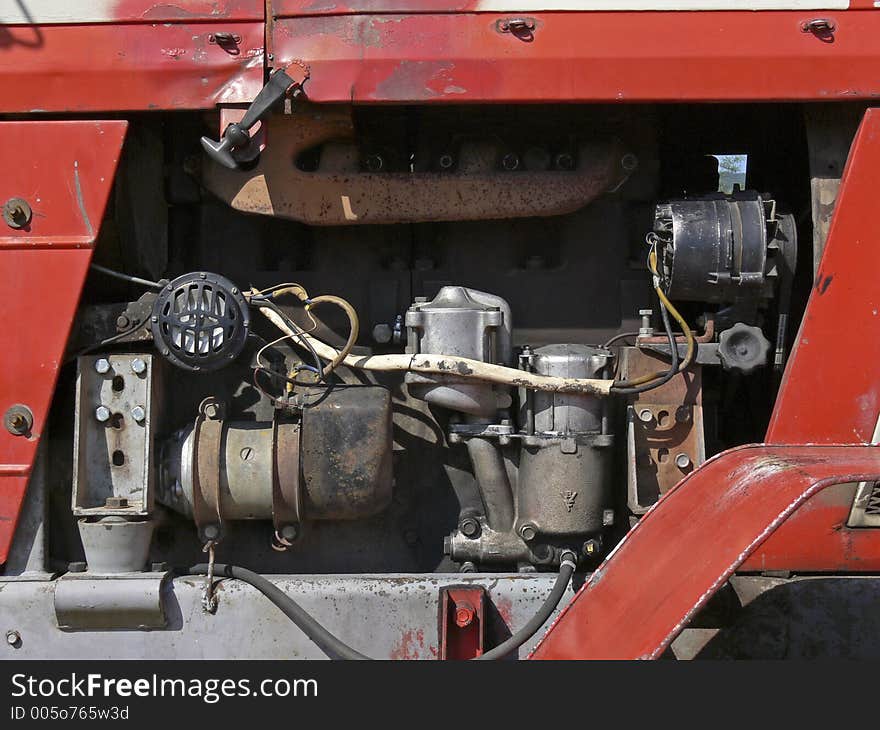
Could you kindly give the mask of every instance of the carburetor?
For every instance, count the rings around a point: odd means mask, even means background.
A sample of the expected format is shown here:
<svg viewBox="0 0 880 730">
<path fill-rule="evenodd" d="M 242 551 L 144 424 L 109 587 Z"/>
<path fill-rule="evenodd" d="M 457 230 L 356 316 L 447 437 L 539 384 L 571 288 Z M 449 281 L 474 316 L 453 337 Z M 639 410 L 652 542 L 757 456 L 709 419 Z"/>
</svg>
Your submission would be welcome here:
<svg viewBox="0 0 880 730">
<path fill-rule="evenodd" d="M 613 442 L 603 401 L 598 396 L 579 393 L 550 393 L 519 389 L 518 425 L 514 425 L 510 407 L 513 400 L 513 388 L 474 382 L 453 374 L 429 378 L 407 374 L 410 394 L 463 415 L 449 426 L 448 442 L 464 444 L 467 448 L 483 507 L 481 514 L 463 514 L 458 529 L 445 541 L 445 552 L 466 567 L 487 564 L 554 565 L 566 548 L 591 557 L 599 553 L 603 529 L 611 523 L 610 498 L 610 459 Z M 448 354 L 510 365 L 512 321 L 509 304 L 499 297 L 461 287 L 446 286 L 429 302 L 416 302 L 406 315 L 410 353 Z M 520 369 L 551 377 L 592 378 L 605 376 L 612 354 L 604 348 L 556 343 L 533 351 L 526 348 L 518 360 Z"/>
</svg>

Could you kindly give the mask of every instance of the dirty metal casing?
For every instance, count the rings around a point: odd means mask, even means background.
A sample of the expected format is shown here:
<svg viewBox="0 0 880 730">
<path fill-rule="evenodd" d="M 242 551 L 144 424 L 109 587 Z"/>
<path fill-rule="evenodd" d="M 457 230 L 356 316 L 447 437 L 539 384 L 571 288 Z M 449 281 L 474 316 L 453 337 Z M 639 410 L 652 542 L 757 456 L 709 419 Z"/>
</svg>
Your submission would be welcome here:
<svg viewBox="0 0 880 730">
<path fill-rule="evenodd" d="M 772 296 L 774 271 L 772 254 L 782 246 L 796 241 L 794 219 L 791 215 L 776 216 L 775 201 L 765 200 L 754 191 L 729 196 L 719 195 L 667 202 L 658 205 L 655 212 L 654 231 L 658 245 L 658 256 L 662 286 L 671 299 L 719 303 L 762 299 Z"/>
<path fill-rule="evenodd" d="M 539 391 L 534 394 L 534 428 L 536 433 L 550 435 L 584 433 L 599 433 L 602 429 L 603 400 L 595 396 Z M 603 370 L 610 364 L 612 353 L 604 348 L 573 344 L 555 344 L 535 349 L 531 354 L 531 367 L 534 372 L 544 376 L 567 378 L 590 379 L 602 377 Z"/>
<path fill-rule="evenodd" d="M 680 373 L 663 385 L 632 397 L 626 414 L 627 440 L 627 504 L 632 514 L 643 515 L 665 493 L 705 461 L 705 434 L 702 395 L 702 367 L 693 363 L 684 373 Z M 668 363 L 660 354 L 637 347 L 620 348 L 620 366 L 621 378 L 634 379 L 663 369 Z"/>
<path fill-rule="evenodd" d="M 587 395 L 536 393 L 534 397 L 535 434 L 523 437 L 517 488 L 517 531 L 520 535 L 535 533 L 548 537 L 584 536 L 601 532 L 604 525 L 604 513 L 611 505 L 611 464 L 613 436 L 603 432 L 603 405 L 600 399 Z M 603 348 L 580 345 L 557 344 L 539 348 L 530 355 L 530 366 L 537 374 L 552 377 L 596 378 L 608 366 L 612 354 Z"/>
<path fill-rule="evenodd" d="M 580 209 L 603 193 L 616 188 L 632 174 L 634 157 L 616 140 L 589 142 L 578 149 L 579 164 L 572 170 L 509 171 L 498 169 L 495 163 L 475 169 L 463 160 L 456 171 L 371 172 L 362 170 L 353 144 L 347 150 L 345 143 L 355 137 L 354 125 L 348 108 L 302 107 L 298 102 L 295 115 L 275 115 L 263 121 L 269 146 L 254 165 L 246 170 L 231 170 L 205 157 L 201 181 L 209 191 L 239 211 L 295 220 L 310 225 L 341 225 L 499 219 L 559 215 Z M 305 169 L 297 163 L 304 154 L 320 147 L 320 161 L 316 170 Z"/>
<path fill-rule="evenodd" d="M 211 483 L 211 479 L 194 479 L 195 472 L 209 463 L 218 471 L 214 482 L 219 485 L 215 508 L 223 520 L 273 520 L 277 527 L 306 520 L 337 520 L 365 518 L 381 511 L 390 503 L 392 486 L 391 459 L 392 446 L 390 393 L 384 388 L 376 386 L 341 386 L 320 394 L 324 397 L 304 411 L 299 422 L 229 421 L 221 423 L 219 439 L 203 442 L 194 426 L 184 428 L 162 446 L 162 474 L 158 499 L 167 506 L 188 516 L 195 516 L 195 484 Z M 205 449 L 214 448 L 212 455 L 205 460 Z"/>
<path fill-rule="evenodd" d="M 459 286 L 443 286 L 431 302 L 415 302 L 406 313 L 405 322 L 408 332 L 408 352 L 414 355 L 427 354 L 445 355 L 507 365 L 511 359 L 512 320 L 509 304 L 500 297 Z M 415 373 L 407 373 L 405 379 L 411 395 L 435 405 L 475 416 L 491 416 L 498 408 L 495 388 L 487 384 L 475 384 L 473 380 L 462 376 L 448 375 L 427 376 Z"/>
<path fill-rule="evenodd" d="M 73 514 L 79 516 L 147 516 L 153 509 L 153 437 L 158 401 L 155 360 L 150 354 L 107 354 L 83 356 L 78 359 L 74 437 L 74 455 L 72 501 Z"/>
</svg>

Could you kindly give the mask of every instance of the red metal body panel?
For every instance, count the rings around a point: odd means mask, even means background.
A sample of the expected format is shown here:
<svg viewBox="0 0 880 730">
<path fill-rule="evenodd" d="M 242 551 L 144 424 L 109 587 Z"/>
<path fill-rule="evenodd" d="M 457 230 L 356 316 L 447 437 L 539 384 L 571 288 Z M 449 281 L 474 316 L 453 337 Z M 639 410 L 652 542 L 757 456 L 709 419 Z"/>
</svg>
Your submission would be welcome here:
<svg viewBox="0 0 880 730">
<path fill-rule="evenodd" d="M 880 109 L 869 109 L 866 114 L 851 150 L 822 262 L 783 381 L 766 438 L 767 443 L 871 443 L 880 410 L 880 294 L 876 285 L 876 273 L 880 268 L 880 221 L 873 212 L 876 202 L 876 177 L 880 164 Z M 816 497 L 757 551 L 743 567 L 749 570 L 794 570 L 811 571 L 880 570 L 880 530 L 846 527 L 855 488 L 841 487 Z"/>
<path fill-rule="evenodd" d="M 719 100 L 821 100 L 875 98 L 880 91 L 880 11 L 849 11 L 822 14 L 838 23 L 834 42 L 826 42 L 800 29 L 804 20 L 815 16 L 815 12 L 585 12 L 533 14 L 537 25 L 530 42 L 496 29 L 497 14 L 459 14 L 362 16 L 338 15 L 277 19 L 271 32 L 276 64 L 283 66 L 302 58 L 312 68 L 307 94 L 315 102 L 401 103 L 714 101 Z"/>
<path fill-rule="evenodd" d="M 85 112 L 119 110 L 183 109 L 211 108 L 220 103 L 237 103 L 250 101 L 263 85 L 263 22 L 225 22 L 216 24 L 50 25 L 38 29 L 38 41 L 30 39 L 36 29 L 14 28 L 7 30 L 14 41 L 0 47 L 0 112 Z M 221 30 L 241 35 L 240 52 L 233 54 L 209 40 L 210 35 Z"/>
<path fill-rule="evenodd" d="M 13 197 L 25 198 L 33 210 L 33 218 L 27 227 L 15 231 L 0 222 L 0 287 L 3 291 L 3 320 L 9 336 L 0 371 L 0 415 L 14 404 L 24 404 L 33 412 L 34 420 L 30 435 L 14 436 L 5 429 L 0 430 L 0 564 L 6 559 L 31 467 L 43 430 L 61 359 L 91 257 L 91 246 L 101 223 L 127 126 L 126 121 L 84 121 L 34 122 L 0 122 L 0 160 L 16 174 L 0 176 L 0 204 Z"/>
<path fill-rule="evenodd" d="M 707 462 L 668 492 L 589 579 L 531 655 L 537 659 L 618 659 L 657 658 L 726 579 L 803 503 L 826 488 L 837 483 L 880 479 L 880 448 L 868 446 L 749 446 L 731 450 Z"/>
</svg>

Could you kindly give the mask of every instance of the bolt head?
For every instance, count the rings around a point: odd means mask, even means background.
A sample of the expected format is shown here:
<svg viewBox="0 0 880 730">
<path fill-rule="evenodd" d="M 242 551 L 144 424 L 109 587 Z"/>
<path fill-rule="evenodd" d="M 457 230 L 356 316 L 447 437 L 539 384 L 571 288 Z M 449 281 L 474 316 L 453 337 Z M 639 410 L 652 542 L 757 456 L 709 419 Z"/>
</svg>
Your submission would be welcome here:
<svg viewBox="0 0 880 730">
<path fill-rule="evenodd" d="M 653 418 L 654 418 L 652 410 L 646 408 L 641 410 L 638 415 L 640 421 L 646 424 L 652 422 Z"/>
<path fill-rule="evenodd" d="M 537 530 L 535 526 L 531 524 L 524 524 L 520 529 L 520 536 L 523 540 L 528 541 L 534 540 L 537 535 Z"/>
<path fill-rule="evenodd" d="M 6 641 L 9 646 L 14 646 L 20 642 L 21 640 L 20 634 L 17 631 L 11 630 L 6 633 Z"/>
<path fill-rule="evenodd" d="M 119 331 L 124 330 L 130 326 L 130 319 L 124 314 L 122 314 L 117 317 L 116 322 L 116 326 Z"/>
<path fill-rule="evenodd" d="M 219 536 L 220 533 L 219 526 L 214 524 L 210 524 L 205 526 L 202 530 L 203 538 L 207 540 L 216 540 Z"/>
<path fill-rule="evenodd" d="M 475 564 L 471 561 L 467 561 L 462 563 L 460 567 L 460 572 L 465 573 L 473 573 L 477 572 L 477 568 Z"/>
<path fill-rule="evenodd" d="M 293 524 L 288 524 L 283 527 L 280 531 L 280 536 L 284 539 L 291 542 L 297 539 L 300 531 L 298 526 Z"/>
<path fill-rule="evenodd" d="M 217 405 L 212 403 L 210 403 L 205 406 L 205 415 L 210 418 L 214 418 L 218 416 L 219 413 L 219 409 Z"/>
<path fill-rule="evenodd" d="M 472 539 L 477 537 L 480 533 L 480 524 L 475 518 L 466 518 L 461 523 L 459 527 L 460 532 L 466 537 Z"/>
<path fill-rule="evenodd" d="M 111 414 L 110 410 L 107 407 L 103 406 L 96 407 L 95 416 L 98 421 L 102 423 L 105 423 L 110 420 Z"/>
<path fill-rule="evenodd" d="M 693 464 L 688 454 L 684 453 L 681 453 L 676 456 L 675 461 L 677 467 L 683 470 L 688 468 Z"/>
<path fill-rule="evenodd" d="M 131 365 L 130 365 L 132 372 L 138 375 L 144 374 L 147 368 L 146 363 L 142 358 L 136 358 L 131 361 Z"/>
<path fill-rule="evenodd" d="M 475 617 L 475 611 L 469 604 L 457 604 L 455 611 L 455 622 L 458 627 L 464 628 L 471 624 Z"/>
<path fill-rule="evenodd" d="M 146 417 L 146 413 L 144 407 L 140 405 L 137 405 L 132 408 L 131 413 L 132 418 L 138 423 L 143 423 Z"/>
<path fill-rule="evenodd" d="M 105 358 L 100 358 L 95 361 L 94 366 L 97 373 L 102 374 L 106 374 L 110 371 L 111 367 L 109 360 Z"/>
</svg>

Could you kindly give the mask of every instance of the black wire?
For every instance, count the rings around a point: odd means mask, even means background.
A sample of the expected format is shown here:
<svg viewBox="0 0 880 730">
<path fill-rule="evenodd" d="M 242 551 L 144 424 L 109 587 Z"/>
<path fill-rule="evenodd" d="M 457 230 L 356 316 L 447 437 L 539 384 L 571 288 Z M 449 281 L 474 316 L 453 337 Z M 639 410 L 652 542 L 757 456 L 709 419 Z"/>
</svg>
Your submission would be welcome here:
<svg viewBox="0 0 880 730">
<path fill-rule="evenodd" d="M 316 369 L 319 375 L 320 380 L 324 381 L 323 370 L 323 365 L 313 346 L 307 337 L 301 332 L 301 328 L 286 315 L 277 305 L 270 301 L 260 302 L 260 306 L 265 306 L 275 312 L 294 333 L 294 336 L 300 341 L 301 345 L 307 349 L 313 357 Z"/>
<path fill-rule="evenodd" d="M 622 339 L 633 337 L 637 337 L 641 334 L 638 332 L 624 332 L 616 335 L 603 344 L 602 347 L 606 349 L 616 342 Z"/>
<path fill-rule="evenodd" d="M 163 289 L 163 285 L 161 283 L 137 277 L 120 272 L 92 263 L 90 266 L 91 269 L 109 276 L 150 288 Z"/>
<path fill-rule="evenodd" d="M 638 394 L 652 390 L 665 384 L 678 374 L 680 361 L 677 341 L 673 332 L 667 308 L 660 302 L 661 316 L 667 336 L 670 347 L 672 361 L 668 370 L 656 380 L 637 386 L 629 386 L 627 381 L 615 381 L 610 388 L 612 393 L 627 395 Z"/>
<path fill-rule="evenodd" d="M 114 343 L 137 332 L 147 326 L 147 321 L 99 342 L 88 346 L 78 351 L 67 358 L 66 362 L 73 360 L 94 350 Z"/>
<path fill-rule="evenodd" d="M 259 591 L 277 607 L 323 651 L 332 659 L 357 660 L 367 660 L 371 659 L 343 642 L 328 631 L 291 598 L 263 576 L 244 568 L 226 564 L 215 563 L 213 569 L 214 575 L 237 579 L 247 583 Z M 566 590 L 574 570 L 574 558 L 572 553 L 563 553 L 563 560 L 558 576 L 551 592 L 538 611 L 526 625 L 498 646 L 475 659 L 482 660 L 493 660 L 503 658 L 521 646 L 539 630 L 557 607 Z M 199 564 L 177 572 L 184 575 L 208 575 L 208 564 Z"/>
</svg>

